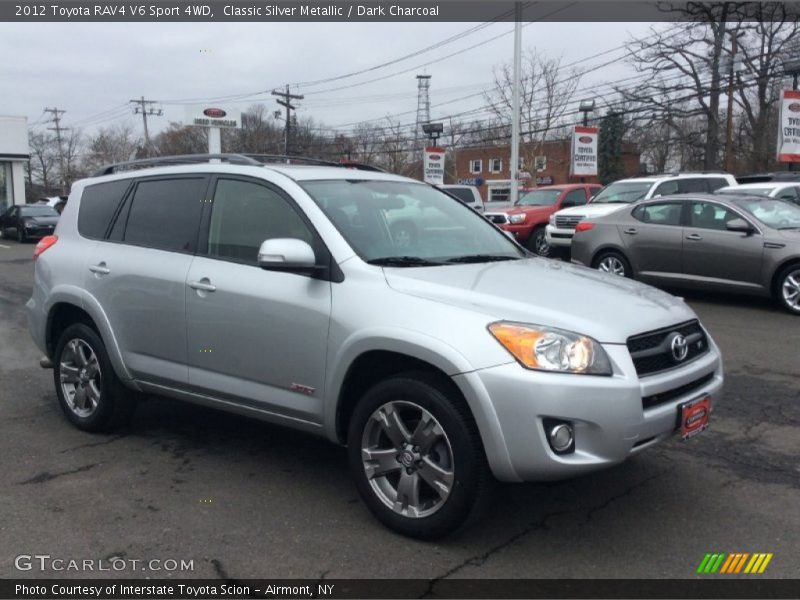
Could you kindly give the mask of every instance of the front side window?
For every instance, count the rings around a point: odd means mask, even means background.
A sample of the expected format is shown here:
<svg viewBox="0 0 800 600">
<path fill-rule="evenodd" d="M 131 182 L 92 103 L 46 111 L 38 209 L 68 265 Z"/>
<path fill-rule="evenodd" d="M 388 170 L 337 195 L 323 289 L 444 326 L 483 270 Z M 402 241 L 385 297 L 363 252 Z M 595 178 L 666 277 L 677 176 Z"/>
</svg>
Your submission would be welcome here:
<svg viewBox="0 0 800 600">
<path fill-rule="evenodd" d="M 427 264 L 443 264 L 449 261 L 481 261 L 488 255 L 490 260 L 522 258 L 525 253 L 500 231 L 472 209 L 435 188 L 421 184 L 390 181 L 360 180 L 336 180 L 308 181 L 301 185 L 337 228 L 355 251 L 366 261 L 384 261 L 391 259 L 404 262 L 403 266 L 423 266 Z"/>
<path fill-rule="evenodd" d="M 190 178 L 147 180 L 139 182 L 132 198 L 123 237 L 123 242 L 164 250 L 183 252 L 191 252 L 195 250 L 207 181 L 205 177 Z"/>
<path fill-rule="evenodd" d="M 209 233 L 208 256 L 252 264 L 256 265 L 259 248 L 265 240 L 276 238 L 297 238 L 312 244 L 312 234 L 298 214 L 280 194 L 270 188 L 260 184 L 239 180 L 220 179 L 217 183 L 213 202 Z"/>
<path fill-rule="evenodd" d="M 482 162 L 480 159 L 470 160 L 470 172 L 473 174 L 480 174 L 482 171 Z"/>
<path fill-rule="evenodd" d="M 707 202 L 693 202 L 689 216 L 689 226 L 697 228 L 720 230 L 727 230 L 727 223 L 732 220 L 740 218 L 737 214 L 718 204 Z"/>
<path fill-rule="evenodd" d="M 655 204 L 641 205 L 634 209 L 632 213 L 633 217 L 642 222 L 657 225 L 680 225 L 681 219 L 682 205 L 679 203 L 657 203 Z"/>
</svg>

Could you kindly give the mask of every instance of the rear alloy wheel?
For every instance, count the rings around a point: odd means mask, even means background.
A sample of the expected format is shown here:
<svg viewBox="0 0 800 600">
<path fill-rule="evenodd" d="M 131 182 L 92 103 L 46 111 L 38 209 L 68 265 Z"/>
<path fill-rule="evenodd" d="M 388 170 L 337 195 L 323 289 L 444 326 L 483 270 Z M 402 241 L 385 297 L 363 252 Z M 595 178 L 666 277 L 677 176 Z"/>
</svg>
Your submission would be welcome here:
<svg viewBox="0 0 800 600">
<path fill-rule="evenodd" d="M 796 315 L 800 315 L 800 265 L 793 265 L 783 271 L 779 279 L 778 288 L 778 297 L 785 309 Z"/>
<path fill-rule="evenodd" d="M 529 250 L 542 257 L 548 257 L 551 253 L 551 248 L 547 240 L 545 230 L 542 226 L 533 231 L 531 235 L 527 241 L 526 246 Z"/>
<path fill-rule="evenodd" d="M 620 254 L 615 252 L 608 252 L 601 255 L 595 260 L 594 267 L 599 271 L 612 274 L 623 277 L 632 277 L 631 269 L 627 259 Z"/>
<path fill-rule="evenodd" d="M 27 239 L 22 226 L 18 226 L 16 229 L 17 233 L 17 239 L 19 243 L 25 243 Z"/>
<path fill-rule="evenodd" d="M 356 408 L 350 423 L 348 439 L 348 454 L 359 492 L 369 508 L 383 524 L 404 535 L 420 539 L 434 539 L 452 532 L 465 522 L 486 497 L 491 479 L 480 439 L 472 417 L 461 398 L 455 398 L 456 391 L 427 373 L 419 372 L 397 376 L 377 384 L 366 393 Z"/>
<path fill-rule="evenodd" d="M 82 322 L 67 327 L 59 338 L 54 355 L 54 379 L 59 402 L 68 420 L 80 429 L 93 432 L 106 431 L 127 423 L 135 410 L 135 400 L 131 391 L 124 387 L 114 372 L 101 338 L 92 328 Z"/>
</svg>

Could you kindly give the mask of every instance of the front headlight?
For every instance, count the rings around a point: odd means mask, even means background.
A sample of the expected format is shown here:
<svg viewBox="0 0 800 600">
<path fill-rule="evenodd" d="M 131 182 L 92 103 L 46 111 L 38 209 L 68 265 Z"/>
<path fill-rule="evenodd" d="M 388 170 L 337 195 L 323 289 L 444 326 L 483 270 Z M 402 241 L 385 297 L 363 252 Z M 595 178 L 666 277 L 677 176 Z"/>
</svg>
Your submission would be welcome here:
<svg viewBox="0 0 800 600">
<path fill-rule="evenodd" d="M 560 329 L 506 322 L 496 322 L 487 327 L 492 334 L 525 368 L 555 372 L 600 375 L 612 375 L 612 370 L 607 354 L 598 342 L 589 337 Z"/>
<path fill-rule="evenodd" d="M 526 219 L 526 215 L 524 214 L 515 214 L 509 216 L 509 222 L 513 224 L 518 224 L 523 223 Z"/>
<path fill-rule="evenodd" d="M 552 214 L 549 218 L 549 225 L 550 225 L 554 227 L 556 226 L 556 219 L 555 214 Z"/>
</svg>

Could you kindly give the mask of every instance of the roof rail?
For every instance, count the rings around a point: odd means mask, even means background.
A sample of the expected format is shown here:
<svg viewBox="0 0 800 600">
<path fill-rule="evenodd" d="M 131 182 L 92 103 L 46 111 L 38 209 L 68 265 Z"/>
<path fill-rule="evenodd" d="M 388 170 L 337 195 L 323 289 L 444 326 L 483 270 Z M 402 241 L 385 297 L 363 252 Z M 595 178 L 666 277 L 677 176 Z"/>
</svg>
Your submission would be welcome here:
<svg viewBox="0 0 800 600">
<path fill-rule="evenodd" d="M 218 160 L 240 165 L 261 166 L 261 162 L 242 154 L 230 154 L 223 153 L 219 154 L 194 154 L 167 156 L 133 160 L 110 164 L 102 167 L 91 175 L 95 177 L 112 174 L 120 170 L 129 170 L 139 168 L 144 168 L 150 166 L 161 166 L 173 164 L 187 164 L 208 162 L 211 160 Z"/>
<path fill-rule="evenodd" d="M 257 160 L 262 163 L 277 162 L 286 162 L 287 164 L 300 163 L 323 166 L 328 166 L 341 167 L 369 171 L 386 172 L 378 167 L 371 165 L 348 160 L 343 160 L 339 162 L 329 160 L 293 155 L 265 154 L 245 153 L 243 156 Z"/>
</svg>

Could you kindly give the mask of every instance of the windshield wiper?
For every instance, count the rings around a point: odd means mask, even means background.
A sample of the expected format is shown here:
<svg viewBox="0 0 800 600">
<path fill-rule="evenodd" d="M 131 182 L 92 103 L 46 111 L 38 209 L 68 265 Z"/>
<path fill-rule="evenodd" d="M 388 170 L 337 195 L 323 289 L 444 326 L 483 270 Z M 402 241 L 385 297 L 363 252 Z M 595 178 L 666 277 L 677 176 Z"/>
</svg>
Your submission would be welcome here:
<svg viewBox="0 0 800 600">
<path fill-rule="evenodd" d="M 439 266 L 444 263 L 429 260 L 421 257 L 411 256 L 390 256 L 373 259 L 366 261 L 368 264 L 380 266 L 415 267 L 413 266 Z"/>
<path fill-rule="evenodd" d="M 476 254 L 474 255 L 467 255 L 451 258 L 446 260 L 447 263 L 474 263 L 489 262 L 513 260 L 517 260 L 520 258 L 506 255 Z"/>
</svg>

